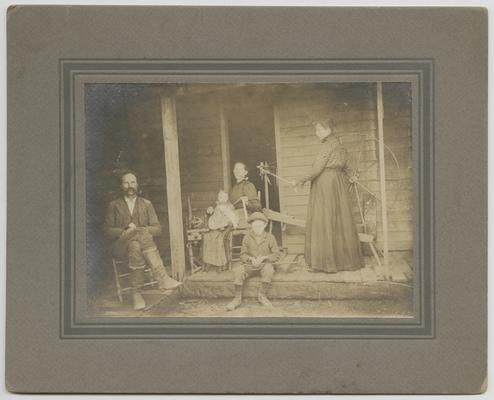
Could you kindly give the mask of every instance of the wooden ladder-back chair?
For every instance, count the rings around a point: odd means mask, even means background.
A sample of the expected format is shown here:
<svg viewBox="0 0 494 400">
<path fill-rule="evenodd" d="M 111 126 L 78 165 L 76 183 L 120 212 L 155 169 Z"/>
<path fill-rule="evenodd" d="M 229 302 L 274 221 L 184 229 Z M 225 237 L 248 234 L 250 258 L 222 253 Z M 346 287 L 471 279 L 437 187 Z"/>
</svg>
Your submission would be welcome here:
<svg viewBox="0 0 494 400">
<path fill-rule="evenodd" d="M 129 281 L 131 273 L 128 264 L 128 260 L 118 260 L 114 258 L 112 260 L 112 264 L 114 275 L 116 289 L 118 298 L 120 302 L 123 302 L 123 295 L 135 289 L 140 289 L 156 287 L 158 283 L 154 276 L 152 269 L 147 266 L 141 267 L 144 271 L 144 276 L 145 276 L 143 284 L 138 287 L 132 286 Z"/>
</svg>

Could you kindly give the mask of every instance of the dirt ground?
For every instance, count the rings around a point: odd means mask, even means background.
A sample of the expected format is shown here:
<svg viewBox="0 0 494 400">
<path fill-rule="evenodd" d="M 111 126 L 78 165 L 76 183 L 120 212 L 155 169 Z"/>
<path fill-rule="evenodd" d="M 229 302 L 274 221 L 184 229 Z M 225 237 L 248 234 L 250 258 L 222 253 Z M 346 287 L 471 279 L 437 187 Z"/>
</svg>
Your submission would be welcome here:
<svg viewBox="0 0 494 400">
<path fill-rule="evenodd" d="M 134 311 L 129 303 L 114 305 L 106 304 L 107 307 L 100 307 L 98 314 L 103 316 L 127 317 L 131 316 L 140 317 L 326 317 L 353 317 L 412 317 L 411 299 L 351 300 L 272 300 L 273 307 L 266 307 L 259 304 L 256 299 L 249 298 L 244 300 L 242 305 L 234 311 L 227 311 L 225 307 L 231 299 L 183 299 L 171 297 L 164 300 L 153 308 L 146 311 Z"/>
</svg>

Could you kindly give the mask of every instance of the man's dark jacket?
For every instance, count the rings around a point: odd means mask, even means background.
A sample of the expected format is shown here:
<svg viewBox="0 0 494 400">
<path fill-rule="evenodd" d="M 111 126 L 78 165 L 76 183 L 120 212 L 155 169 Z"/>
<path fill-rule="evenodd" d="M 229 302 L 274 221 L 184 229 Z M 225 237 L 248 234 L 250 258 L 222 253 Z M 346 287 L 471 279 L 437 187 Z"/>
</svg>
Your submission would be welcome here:
<svg viewBox="0 0 494 400">
<path fill-rule="evenodd" d="M 153 236 L 157 236 L 161 234 L 161 226 L 153 206 L 149 200 L 138 196 L 131 216 L 127 203 L 123 197 L 122 197 L 110 202 L 107 211 L 104 224 L 104 232 L 107 237 L 113 240 L 118 239 L 127 226 L 132 222 L 138 227 L 146 227 L 149 233 Z"/>
</svg>

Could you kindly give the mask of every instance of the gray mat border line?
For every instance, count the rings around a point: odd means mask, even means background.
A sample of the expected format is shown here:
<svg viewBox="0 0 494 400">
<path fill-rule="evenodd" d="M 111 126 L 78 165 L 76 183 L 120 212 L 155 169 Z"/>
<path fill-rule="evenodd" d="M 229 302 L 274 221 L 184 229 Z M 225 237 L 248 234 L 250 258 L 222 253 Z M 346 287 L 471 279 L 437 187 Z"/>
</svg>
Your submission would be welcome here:
<svg viewBox="0 0 494 400">
<path fill-rule="evenodd" d="M 194 59 L 138 60 L 100 59 L 96 60 L 60 59 L 59 69 L 60 81 L 60 195 L 62 207 L 60 217 L 61 240 L 60 253 L 60 338 L 132 339 L 136 338 L 159 339 L 322 339 L 330 338 L 354 339 L 430 339 L 435 337 L 434 266 L 434 119 L 433 102 L 434 84 L 434 63 L 432 59 L 354 59 L 350 60 L 314 59 L 271 60 L 263 59 L 218 59 L 198 60 Z M 205 75 L 227 75 L 231 76 L 252 75 L 294 76 L 299 75 L 347 75 L 406 74 L 415 73 L 419 76 L 418 111 L 419 120 L 418 133 L 419 154 L 418 177 L 419 206 L 415 216 L 418 221 L 419 240 L 416 244 L 417 258 L 422 261 L 419 269 L 421 316 L 419 324 L 407 324 L 405 319 L 397 318 L 396 323 L 374 323 L 365 318 L 341 320 L 324 318 L 223 318 L 189 318 L 168 318 L 154 323 L 147 318 L 145 323 L 114 322 L 77 324 L 75 320 L 74 298 L 76 287 L 73 277 L 75 257 L 72 246 L 75 236 L 74 223 L 75 203 L 72 193 L 72 168 L 75 156 L 74 135 L 74 82 L 76 75 L 109 75 L 116 72 L 120 75 L 159 75 L 163 76 L 182 75 L 198 76 Z M 424 227 L 423 220 L 428 222 L 428 227 Z"/>
</svg>

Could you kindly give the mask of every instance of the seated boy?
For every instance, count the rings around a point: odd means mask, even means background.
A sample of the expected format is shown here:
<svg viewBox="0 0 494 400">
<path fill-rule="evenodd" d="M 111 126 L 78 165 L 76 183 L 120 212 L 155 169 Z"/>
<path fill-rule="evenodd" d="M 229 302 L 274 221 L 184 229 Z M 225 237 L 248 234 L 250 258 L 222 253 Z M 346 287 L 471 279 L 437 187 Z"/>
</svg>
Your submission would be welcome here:
<svg viewBox="0 0 494 400">
<path fill-rule="evenodd" d="M 271 302 L 267 299 L 266 294 L 274 274 L 274 270 L 273 263 L 279 260 L 280 254 L 278 246 L 275 238 L 272 234 L 264 231 L 268 221 L 267 217 L 261 212 L 255 212 L 248 217 L 248 221 L 251 225 L 251 230 L 243 238 L 240 257 L 242 263 L 233 269 L 235 290 L 235 297 L 227 306 L 227 310 L 233 310 L 241 305 L 243 284 L 246 279 L 254 275 L 260 275 L 261 279 L 258 295 L 258 301 L 265 306 L 272 306 Z"/>
</svg>

